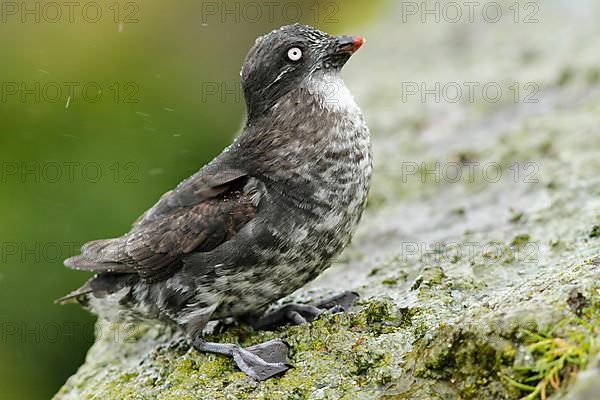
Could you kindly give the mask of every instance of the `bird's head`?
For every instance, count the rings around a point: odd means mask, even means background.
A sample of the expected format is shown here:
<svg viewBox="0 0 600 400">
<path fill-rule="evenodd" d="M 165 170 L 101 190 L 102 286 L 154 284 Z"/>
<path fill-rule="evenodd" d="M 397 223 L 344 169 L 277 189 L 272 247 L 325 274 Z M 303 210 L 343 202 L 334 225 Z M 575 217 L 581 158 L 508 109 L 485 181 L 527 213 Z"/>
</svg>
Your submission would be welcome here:
<svg viewBox="0 0 600 400">
<path fill-rule="evenodd" d="M 249 120 L 265 114 L 280 99 L 292 90 L 300 87 L 306 79 L 319 74 L 338 74 L 351 55 L 359 49 L 365 41 L 361 36 L 333 36 L 307 25 L 295 24 L 277 29 L 264 36 L 258 38 L 246 57 L 241 73 L 241 82 L 246 102 Z"/>
</svg>

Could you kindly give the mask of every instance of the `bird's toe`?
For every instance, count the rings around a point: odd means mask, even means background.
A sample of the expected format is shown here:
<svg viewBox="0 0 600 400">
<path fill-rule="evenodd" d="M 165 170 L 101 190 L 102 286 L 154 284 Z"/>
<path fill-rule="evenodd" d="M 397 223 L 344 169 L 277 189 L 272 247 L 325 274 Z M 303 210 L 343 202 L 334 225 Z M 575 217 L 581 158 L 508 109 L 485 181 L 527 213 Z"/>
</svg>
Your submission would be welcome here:
<svg viewBox="0 0 600 400">
<path fill-rule="evenodd" d="M 233 358 L 237 365 L 242 371 L 255 380 L 262 381 L 283 373 L 293 367 L 286 362 L 287 345 L 281 341 L 276 340 L 250 347 L 245 349 L 241 348 L 234 352 Z M 272 362 L 266 360 L 284 360 Z"/>
</svg>

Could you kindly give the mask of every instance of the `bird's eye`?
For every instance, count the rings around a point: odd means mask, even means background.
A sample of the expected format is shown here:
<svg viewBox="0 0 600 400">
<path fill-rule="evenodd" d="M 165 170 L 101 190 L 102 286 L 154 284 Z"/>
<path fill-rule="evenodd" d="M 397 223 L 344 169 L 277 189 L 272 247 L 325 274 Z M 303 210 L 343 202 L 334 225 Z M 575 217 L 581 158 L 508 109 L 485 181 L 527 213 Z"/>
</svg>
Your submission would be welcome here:
<svg viewBox="0 0 600 400">
<path fill-rule="evenodd" d="M 302 51 L 300 48 L 294 47 L 289 49 L 287 54 L 288 58 L 292 61 L 297 61 L 301 59 L 302 57 Z"/>
</svg>

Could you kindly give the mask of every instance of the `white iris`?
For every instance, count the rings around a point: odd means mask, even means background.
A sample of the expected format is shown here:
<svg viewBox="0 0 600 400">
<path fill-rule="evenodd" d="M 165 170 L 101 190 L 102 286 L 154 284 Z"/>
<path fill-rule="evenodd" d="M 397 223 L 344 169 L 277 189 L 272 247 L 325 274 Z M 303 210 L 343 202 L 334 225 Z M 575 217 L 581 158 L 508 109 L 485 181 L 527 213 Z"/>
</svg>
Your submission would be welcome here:
<svg viewBox="0 0 600 400">
<path fill-rule="evenodd" d="M 296 47 L 294 47 L 289 49 L 287 54 L 289 59 L 292 61 L 297 61 L 301 59 L 302 57 L 302 50 Z"/>
</svg>

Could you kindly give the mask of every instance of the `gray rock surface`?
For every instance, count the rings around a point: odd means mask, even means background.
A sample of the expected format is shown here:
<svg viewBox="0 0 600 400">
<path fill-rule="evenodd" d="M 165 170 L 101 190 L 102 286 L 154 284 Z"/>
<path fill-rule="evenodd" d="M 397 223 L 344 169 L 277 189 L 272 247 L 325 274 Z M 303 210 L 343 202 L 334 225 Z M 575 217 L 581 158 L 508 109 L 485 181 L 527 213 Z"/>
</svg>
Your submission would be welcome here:
<svg viewBox="0 0 600 400">
<path fill-rule="evenodd" d="M 291 326 L 272 332 L 256 332 L 240 325 L 210 338 L 217 341 L 236 341 L 246 346 L 277 337 L 291 343 L 290 360 L 296 367 L 281 378 L 259 383 L 250 381 L 226 358 L 194 352 L 177 333 L 161 327 L 98 324 L 99 336 L 79 371 L 66 382 L 54 399 L 341 399 L 445 399 L 449 398 L 498 399 L 537 398 L 543 395 L 540 383 L 552 372 L 545 368 L 568 353 L 557 372 L 561 383 L 543 385 L 548 395 L 578 399 L 598 399 L 600 376 L 598 354 L 600 311 L 600 47 L 599 5 L 590 1 L 540 3 L 533 24 L 521 20 L 532 12 L 521 4 L 520 21 L 515 23 L 510 1 L 500 1 L 505 16 L 495 24 L 476 14 L 472 24 L 466 14 L 458 24 L 403 14 L 401 4 L 391 5 L 367 36 L 368 42 L 345 72 L 347 82 L 364 111 L 374 137 L 375 173 L 369 205 L 354 241 L 335 265 L 311 285 L 290 297 L 307 300 L 344 289 L 355 289 L 363 298 L 349 314 L 325 315 L 310 326 Z M 433 89 L 440 83 L 439 100 L 421 89 Z M 458 100 L 456 87 L 463 89 Z"/>
</svg>

